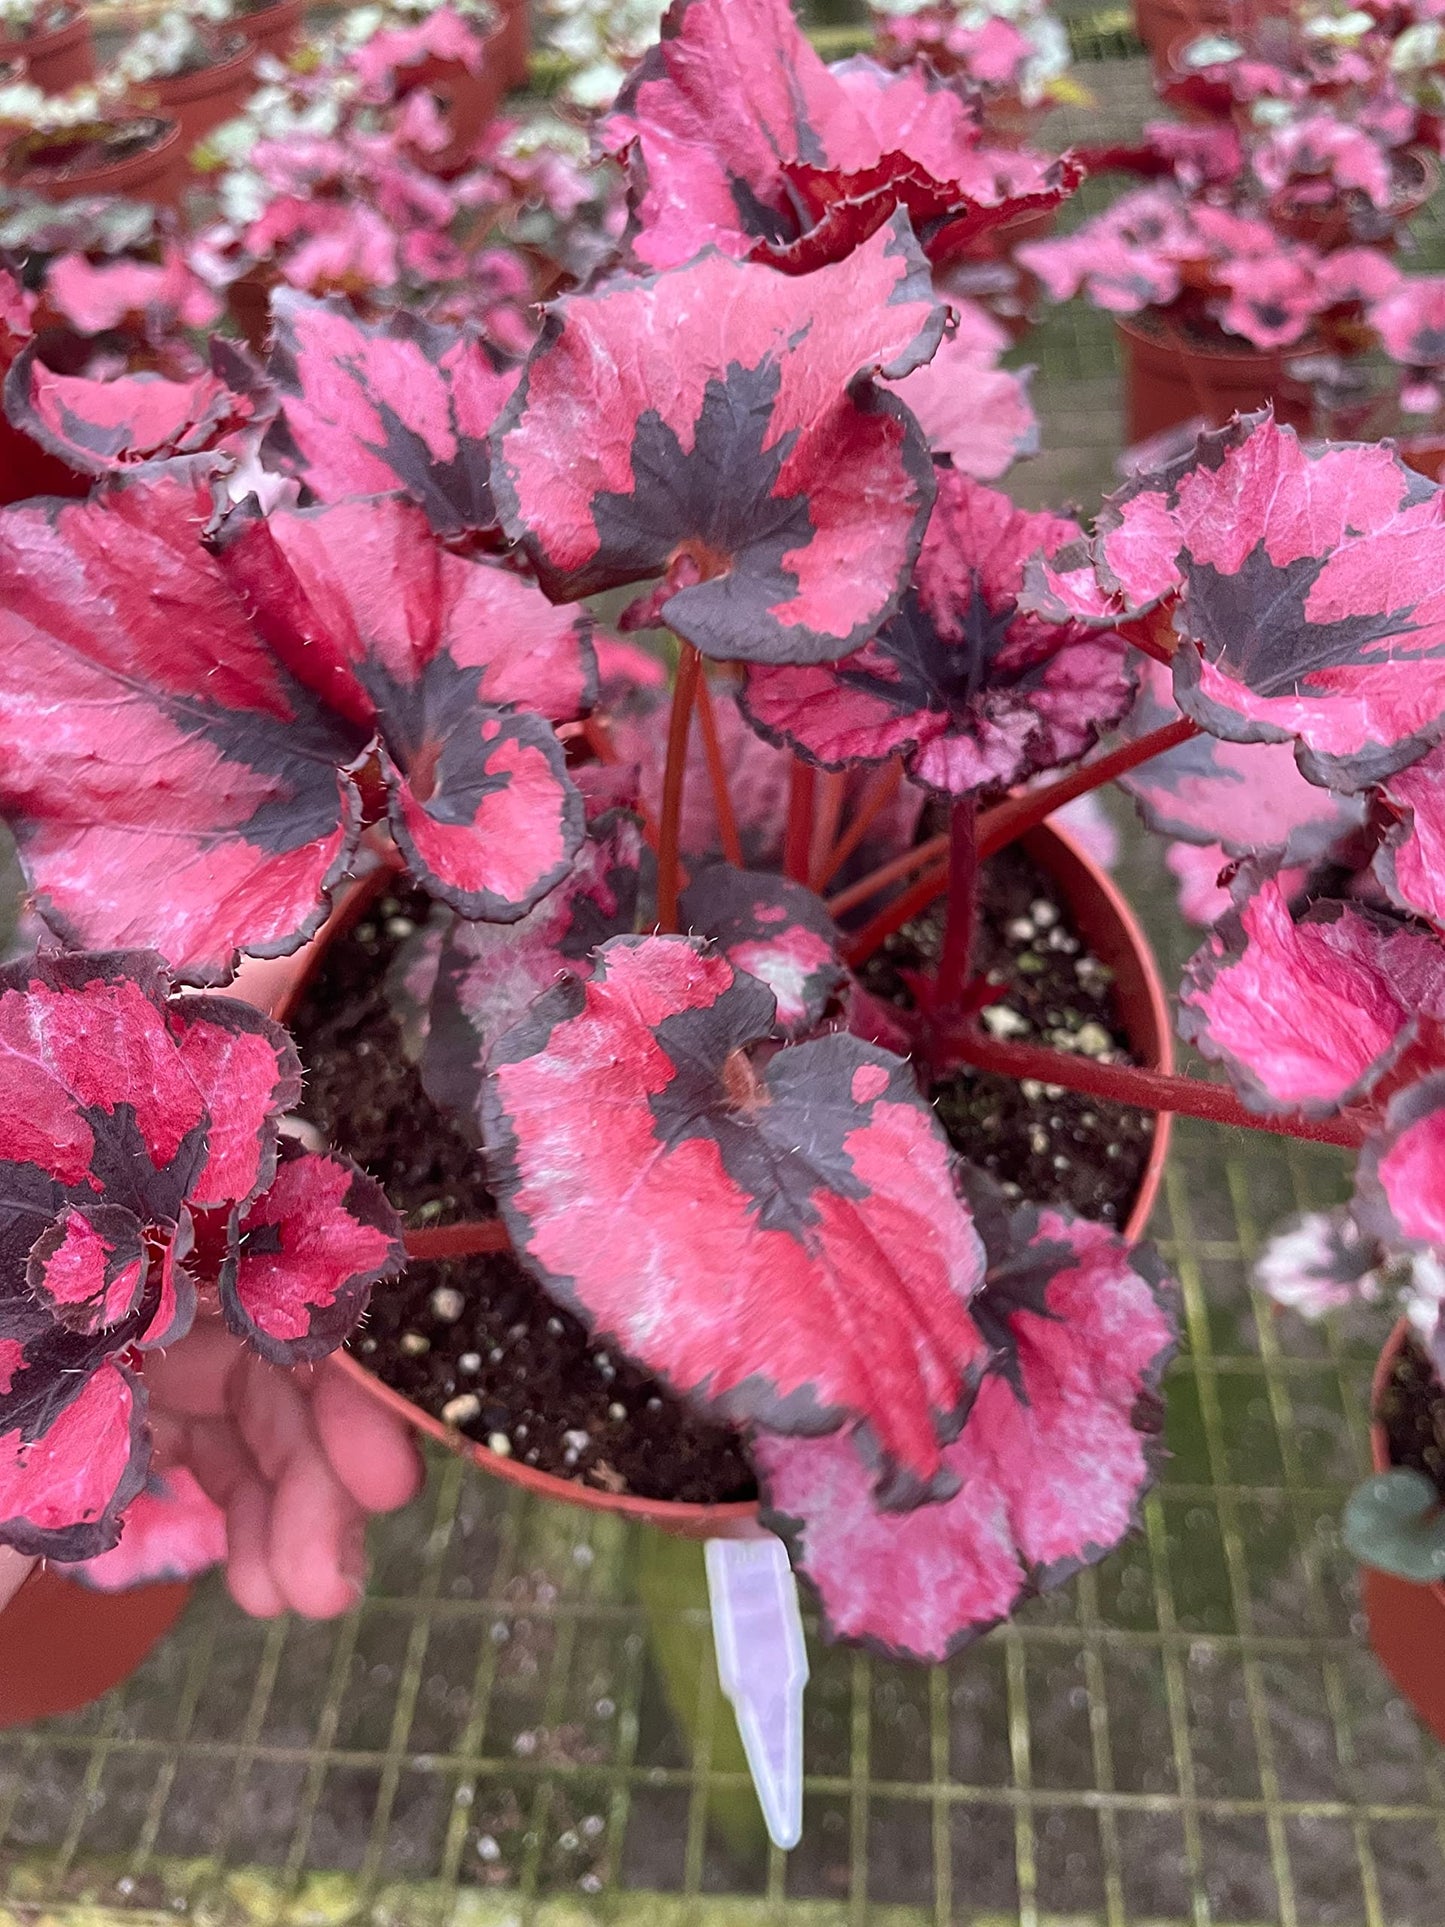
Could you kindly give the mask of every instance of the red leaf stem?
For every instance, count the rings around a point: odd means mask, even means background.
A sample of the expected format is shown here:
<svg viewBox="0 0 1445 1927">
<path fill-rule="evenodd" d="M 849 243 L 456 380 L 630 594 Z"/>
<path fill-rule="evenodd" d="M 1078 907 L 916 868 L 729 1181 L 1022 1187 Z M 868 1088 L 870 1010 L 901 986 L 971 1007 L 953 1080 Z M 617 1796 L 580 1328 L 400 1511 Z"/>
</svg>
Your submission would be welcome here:
<svg viewBox="0 0 1445 1927">
<path fill-rule="evenodd" d="M 1263 1115 L 1247 1109 L 1228 1087 L 1185 1076 L 1109 1063 L 1075 1053 L 1054 1051 L 1041 1046 L 996 1040 L 973 1025 L 956 1024 L 942 1028 L 933 1041 L 940 1064 L 964 1064 L 1016 1078 L 1056 1085 L 1098 1099 L 1195 1117 L 1211 1122 L 1357 1149 L 1365 1139 L 1360 1125 L 1347 1115 L 1319 1121 L 1287 1115 Z"/>
<path fill-rule="evenodd" d="M 737 868 L 744 867 L 744 855 L 728 783 L 727 773 L 708 678 L 700 674 L 697 684 L 697 714 L 705 758 L 708 770 L 722 851 L 727 862 Z"/>
<path fill-rule="evenodd" d="M 813 766 L 795 758 L 790 774 L 789 798 L 784 855 L 784 874 L 796 881 L 807 882 L 812 839 L 817 772 Z"/>
<path fill-rule="evenodd" d="M 681 885 L 679 860 L 681 809 L 686 771 L 687 745 L 700 676 L 700 657 L 693 645 L 681 643 L 670 717 L 658 849 L 658 928 L 667 934 L 677 931 L 677 902 Z"/>
<path fill-rule="evenodd" d="M 903 769 L 901 759 L 895 757 L 873 773 L 858 807 L 843 834 L 828 853 L 812 879 L 813 888 L 822 891 L 860 844 L 878 817 L 891 803 L 902 781 Z"/>
</svg>

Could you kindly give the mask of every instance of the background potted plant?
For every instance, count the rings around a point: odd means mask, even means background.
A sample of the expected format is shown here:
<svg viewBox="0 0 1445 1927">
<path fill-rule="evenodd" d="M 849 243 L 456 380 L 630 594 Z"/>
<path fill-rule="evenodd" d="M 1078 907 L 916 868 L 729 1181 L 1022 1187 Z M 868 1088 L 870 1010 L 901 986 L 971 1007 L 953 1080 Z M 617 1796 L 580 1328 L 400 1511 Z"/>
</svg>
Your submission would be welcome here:
<svg viewBox="0 0 1445 1927">
<path fill-rule="evenodd" d="M 15 59 L 23 60 L 29 80 L 44 91 L 62 93 L 95 78 L 95 59 L 88 12 L 84 6 L 68 4 L 68 0 L 7 0 L 0 12 L 0 65 Z"/>
<path fill-rule="evenodd" d="M 37 193 L 54 202 L 106 194 L 144 196 L 162 202 L 174 199 L 183 177 L 178 167 L 180 138 L 176 124 L 159 116 L 138 114 L 124 105 L 121 89 L 103 83 L 81 85 L 64 94 L 45 94 L 28 79 L 0 91 L 0 167 L 8 186 L 21 193 Z"/>
</svg>

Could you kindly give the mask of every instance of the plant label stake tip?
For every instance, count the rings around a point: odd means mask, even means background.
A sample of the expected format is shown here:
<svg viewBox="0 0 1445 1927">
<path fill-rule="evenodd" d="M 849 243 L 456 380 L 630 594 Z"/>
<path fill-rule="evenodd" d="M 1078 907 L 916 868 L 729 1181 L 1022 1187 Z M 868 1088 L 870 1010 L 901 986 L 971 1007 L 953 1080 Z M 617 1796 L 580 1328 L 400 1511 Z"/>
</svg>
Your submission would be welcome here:
<svg viewBox="0 0 1445 1927">
<path fill-rule="evenodd" d="M 782 1850 L 792 1850 L 802 1837 L 803 1701 L 809 1670 L 796 1585 L 784 1544 L 770 1535 L 753 1540 L 708 1540 L 705 1555 L 718 1673 L 723 1690 L 732 1705 L 770 1840 Z"/>
</svg>

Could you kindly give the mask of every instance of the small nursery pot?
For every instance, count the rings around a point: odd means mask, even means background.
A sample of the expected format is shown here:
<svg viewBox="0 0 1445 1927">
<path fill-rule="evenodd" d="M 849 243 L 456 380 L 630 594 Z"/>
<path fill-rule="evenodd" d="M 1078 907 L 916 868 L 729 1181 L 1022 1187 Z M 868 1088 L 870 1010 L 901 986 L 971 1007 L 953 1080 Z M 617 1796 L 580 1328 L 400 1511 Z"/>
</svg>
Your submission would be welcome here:
<svg viewBox="0 0 1445 1927">
<path fill-rule="evenodd" d="M 1195 38 L 1208 31 L 1228 29 L 1231 10 L 1222 0 L 1133 0 L 1135 32 L 1149 54 L 1156 70 L 1161 76 L 1165 73 L 1170 50 L 1176 43 Z"/>
<path fill-rule="evenodd" d="M 12 142 L 0 163 L 0 177 L 6 186 L 36 192 L 58 202 L 99 195 L 114 195 L 173 204 L 182 181 L 180 131 L 173 121 L 154 116 L 134 116 L 114 124 L 119 132 L 134 127 L 138 137 L 148 131 L 148 138 L 122 159 L 77 167 L 67 163 L 66 154 L 76 144 L 58 135 L 41 148 L 28 140 Z"/>
<path fill-rule="evenodd" d="M 1276 231 L 1293 240 L 1311 245 L 1324 254 L 1353 245 L 1367 245 L 1393 252 L 1398 244 L 1399 229 L 1426 205 L 1440 183 L 1440 167 L 1434 156 L 1416 148 L 1399 157 L 1390 204 L 1385 210 L 1376 209 L 1360 194 L 1336 195 L 1320 206 L 1309 203 L 1300 187 L 1281 189 L 1269 202 L 1269 221 Z"/>
<path fill-rule="evenodd" d="M 1024 835 L 1019 844 L 1059 888 L 1084 940 L 1113 973 L 1119 1019 L 1136 1055 L 1150 1068 L 1167 1071 L 1173 1068 L 1172 1032 L 1166 995 L 1147 939 L 1114 882 L 1063 832 L 1046 823 Z M 608 1493 L 502 1457 L 442 1425 L 343 1352 L 342 1367 L 384 1405 L 419 1430 L 458 1451 L 484 1471 L 542 1497 L 645 1522 L 679 1537 L 755 1537 L 761 1530 L 755 1500 L 708 1506 Z M 290 958 L 245 960 L 229 992 L 284 1022 L 322 962 L 329 943 L 352 927 L 387 881 L 387 871 L 351 886 L 315 939 Z M 407 1255 L 419 1260 L 450 1258 L 506 1248 L 505 1232 L 496 1220 L 483 1220 L 406 1233 Z M 1123 1230 L 1130 1239 L 1142 1236 L 1161 1186 L 1172 1119 L 1160 1114 L 1138 1193 Z"/>
<path fill-rule="evenodd" d="M 187 158 L 194 146 L 214 128 L 237 115 L 256 85 L 253 70 L 257 51 L 248 34 L 238 49 L 199 71 L 158 79 L 149 90 L 164 113 L 178 124 L 183 153 Z"/>
<path fill-rule="evenodd" d="M 241 17 L 243 29 L 255 53 L 267 52 L 283 59 L 301 36 L 304 12 L 304 0 L 274 0 L 273 4 L 261 7 Z"/>
<path fill-rule="evenodd" d="M 81 5 L 63 24 L 47 32 L 12 39 L 0 38 L 0 66 L 13 59 L 24 59 L 27 79 L 47 93 L 61 93 L 94 79 L 96 70 L 94 47 L 88 11 Z"/>
<path fill-rule="evenodd" d="M 497 0 L 502 21 L 490 44 L 489 56 L 504 92 L 524 87 L 528 84 L 531 45 L 530 0 Z"/>
<path fill-rule="evenodd" d="M 1309 350 L 1259 350 L 1241 341 L 1235 346 L 1207 346 L 1147 329 L 1137 321 L 1114 318 L 1124 354 L 1125 443 L 1132 446 L 1202 416 L 1213 426 L 1222 426 L 1234 413 L 1254 411 L 1272 402 L 1277 420 L 1302 431 L 1310 427 L 1310 405 L 1307 391 L 1290 377 L 1289 366 Z"/>
<path fill-rule="evenodd" d="M 1445 1583 L 1420 1584 L 1366 1565 L 1361 1568 L 1362 1592 L 1372 1648 L 1390 1679 L 1437 1738 L 1445 1742 Z M 1394 1329 L 1381 1354 L 1372 1382 L 1371 1455 L 1375 1472 L 1390 1470 L 1389 1442 L 1383 1424 L 1375 1417 L 1400 1349 L 1410 1330 L 1404 1319 Z"/>
<path fill-rule="evenodd" d="M 136 1670 L 175 1623 L 191 1597 L 192 1585 L 186 1581 L 158 1582 L 115 1593 L 90 1589 L 52 1565 L 37 1567 L 0 1616 L 0 1730 L 78 1710 L 121 1684 Z"/>
</svg>

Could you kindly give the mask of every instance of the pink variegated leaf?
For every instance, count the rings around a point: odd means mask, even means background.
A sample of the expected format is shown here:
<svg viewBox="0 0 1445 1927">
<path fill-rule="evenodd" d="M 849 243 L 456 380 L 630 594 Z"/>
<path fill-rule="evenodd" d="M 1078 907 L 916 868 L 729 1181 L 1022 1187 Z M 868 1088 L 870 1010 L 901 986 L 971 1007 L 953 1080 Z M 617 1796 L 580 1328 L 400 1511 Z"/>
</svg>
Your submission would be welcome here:
<svg viewBox="0 0 1445 1927">
<path fill-rule="evenodd" d="M 1197 844 L 1221 846 L 1216 872 L 1228 856 L 1276 857 L 1287 866 L 1332 859 L 1366 820 L 1366 799 L 1339 794 L 1304 780 L 1288 744 L 1238 744 L 1200 734 L 1122 775 L 1119 782 L 1135 799 L 1152 830 Z M 1140 667 L 1140 691 L 1121 734 L 1132 741 L 1178 718 L 1169 669 L 1150 659 Z"/>
<path fill-rule="evenodd" d="M 148 1266 L 141 1221 L 123 1206 L 68 1204 L 31 1247 L 26 1278 L 32 1294 L 60 1326 L 88 1337 L 131 1318 L 142 1305 Z"/>
<path fill-rule="evenodd" d="M 944 320 L 905 217 L 899 215 L 840 265 L 792 278 L 713 254 L 649 279 L 620 277 L 558 302 L 494 439 L 492 483 L 505 531 L 525 545 L 555 600 L 663 577 L 660 619 L 707 654 L 727 659 L 819 661 L 847 654 L 894 611 L 904 591 L 933 492 L 931 463 L 914 419 L 867 377 L 903 375 L 931 356 Z"/>
<path fill-rule="evenodd" d="M 320 703 L 266 646 L 200 539 L 212 509 L 209 494 L 175 478 L 147 478 L 105 486 L 84 503 L 41 502 L 10 508 L 0 519 L 0 805 L 12 826 L 40 913 L 69 941 L 79 945 L 152 945 L 189 981 L 214 982 L 230 973 L 238 948 L 273 955 L 294 949 L 326 916 L 326 892 L 345 868 L 360 822 L 354 790 L 344 774 L 364 751 L 369 732 Z"/>
<path fill-rule="evenodd" d="M 287 1031 L 250 1005 L 229 997 L 195 996 L 173 1004 L 169 1022 L 184 1066 L 199 1090 L 210 1116 L 205 1165 L 193 1183 L 189 1201 L 201 1210 L 245 1202 L 271 1182 L 277 1155 L 276 1119 L 294 1109 L 302 1093 L 301 1065 Z"/>
<path fill-rule="evenodd" d="M 1078 525 L 1046 513 L 1030 513 L 956 471 L 943 471 L 913 584 L 900 613 L 860 651 L 831 666 L 750 667 L 742 699 L 746 713 L 762 734 L 829 768 L 880 760 L 902 750 L 911 777 L 930 788 L 955 795 L 1007 786 L 1083 754 L 1132 699 L 1131 674 L 1120 638 L 1084 625 L 1050 623 L 1018 610 L 1027 560 L 1079 537 Z"/>
<path fill-rule="evenodd" d="M 1357 1170 L 1356 1214 L 1365 1230 L 1389 1244 L 1437 1253 L 1445 1244 L 1445 1074 L 1437 1071 L 1397 1092 L 1385 1111 L 1382 1128 L 1367 1142 Z"/>
<path fill-rule="evenodd" d="M 63 1561 L 91 1558 L 118 1543 L 123 1513 L 144 1485 L 150 1450 L 143 1423 L 142 1387 L 130 1371 L 106 1358 L 93 1367 L 80 1351 L 51 1346 L 49 1357 L 16 1370 L 15 1341 L 0 1336 L 0 1542 L 24 1554 Z M 73 1381 L 69 1398 L 54 1409 L 32 1394 L 28 1380 L 63 1376 Z"/>
<path fill-rule="evenodd" d="M 817 1025 L 833 997 L 849 978 L 839 955 L 840 936 L 820 897 L 804 885 L 784 877 L 741 870 L 723 863 L 710 865 L 695 876 L 681 896 L 678 912 L 684 929 L 712 940 L 734 968 L 758 979 L 772 991 L 776 1002 L 776 1030 L 787 1039 L 803 1036 Z"/>
<path fill-rule="evenodd" d="M 953 1194 L 953 1157 L 905 1062 L 843 1033 L 753 1057 L 776 1023 L 775 998 L 762 984 L 681 937 L 615 938 L 601 949 L 589 980 L 569 979 L 540 999 L 494 1050 L 482 1114 L 489 1172 L 516 1251 L 544 1285 L 590 1326 L 682 1391 L 731 1418 L 814 1435 L 859 1420 L 878 1444 L 885 1504 L 915 1504 L 944 1474 L 942 1454 L 966 1413 L 985 1354 L 968 1306 L 982 1273 L 982 1252 L 968 1212 Z"/>
<path fill-rule="evenodd" d="M 878 1509 L 857 1433 L 842 1432 L 820 1440 L 756 1434 L 752 1449 L 764 1489 L 765 1518 L 788 1542 L 796 1565 L 818 1594 L 827 1633 L 909 1658 L 941 1661 L 1010 1613 L 1024 1598 L 1057 1586 L 1110 1552 L 1137 1523 L 1142 1496 L 1152 1481 L 1163 1408 L 1157 1390 L 1176 1343 L 1175 1292 L 1149 1246 L 1131 1246 L 1112 1230 L 1052 1209 L 1027 1206 L 1011 1214 L 976 1198 L 976 1217 L 988 1251 L 988 1279 L 974 1301 L 993 1356 L 960 1436 L 943 1454 L 953 1493 L 902 1515 Z"/>
<path fill-rule="evenodd" d="M 1407 911 L 1424 916 L 1438 928 L 1445 931 L 1445 749 L 1437 749 L 1387 779 L 1383 787 L 1384 797 L 1399 815 L 1399 823 L 1388 832 L 1376 858 L 1376 870 L 1394 902 Z"/>
<path fill-rule="evenodd" d="M 1254 1110 L 1329 1115 L 1367 1096 L 1377 1105 L 1410 1061 L 1406 1054 L 1416 1037 L 1438 1036 L 1445 1013 L 1445 949 L 1422 931 L 1343 903 L 1319 903 L 1294 919 L 1277 880 L 1266 877 L 1219 926 L 1186 968 L 1180 1029 L 1207 1057 L 1224 1064 L 1245 1102 Z M 1241 892 L 1255 879 L 1242 876 Z"/>
<path fill-rule="evenodd" d="M 125 1591 L 137 1585 L 194 1578 L 223 1561 L 228 1553 L 225 1512 L 208 1497 L 187 1467 L 179 1466 L 153 1473 L 127 1512 L 123 1537 L 116 1547 L 73 1568 L 71 1576 L 99 1591 Z"/>
<path fill-rule="evenodd" d="M 218 322 L 224 303 L 189 266 L 179 245 L 167 245 L 160 264 L 123 256 L 93 264 L 82 252 L 57 255 L 45 270 L 45 299 L 82 335 L 104 334 L 128 324 L 138 324 L 146 335 L 158 342 L 173 336 L 178 328 L 205 329 Z"/>
<path fill-rule="evenodd" d="M 1184 586 L 1176 623 L 1185 638 L 1175 658 L 1175 695 L 1184 711 L 1211 732 L 1239 742 L 1296 740 L 1301 768 L 1310 781 L 1357 791 L 1414 762 L 1445 728 L 1445 517 L 1440 490 L 1405 467 L 1389 444 L 1303 447 L 1294 434 L 1266 417 L 1245 417 L 1227 429 L 1202 437 L 1194 460 L 1170 472 L 1155 504 L 1178 528 L 1177 565 Z"/>
<path fill-rule="evenodd" d="M 476 1119 L 487 1060 L 498 1039 L 564 974 L 588 975 L 594 951 L 611 937 L 632 932 L 636 924 L 642 844 L 641 827 L 625 793 L 619 798 L 601 784 L 583 787 L 588 810 L 587 834 L 566 877 L 517 923 L 504 924 L 452 919 L 444 937 L 427 1003 L 426 1038 L 419 1065 L 428 1094 L 454 1118 Z"/>
<path fill-rule="evenodd" d="M 596 691 L 587 617 L 573 607 L 556 608 L 530 583 L 506 568 L 454 557 L 433 540 L 421 509 L 391 497 L 343 502 L 312 510 L 232 511 L 216 545 L 227 577 L 252 603 L 278 649 L 310 675 L 331 703 L 376 730 L 393 834 L 419 881 L 466 916 L 506 922 L 521 916 L 563 877 L 582 839 L 583 809 L 552 724 L 583 714 Z"/>
<path fill-rule="evenodd" d="M 1028 395 L 1029 370 L 1018 372 L 993 367 L 996 351 L 980 353 L 973 337 L 963 330 L 942 342 L 931 362 L 887 386 L 902 399 L 921 426 L 935 457 L 947 457 L 956 469 L 980 481 L 997 481 L 1018 458 L 1036 454 L 1039 447 L 1039 425 Z"/>
<path fill-rule="evenodd" d="M 299 479 L 320 502 L 401 489 L 425 510 L 434 530 L 445 535 L 492 528 L 497 520 L 491 493 L 488 435 L 516 383 L 516 371 L 497 369 L 474 330 L 437 327 L 401 309 L 377 324 L 362 322 L 339 300 L 314 301 L 290 290 L 280 290 L 271 298 L 275 334 L 267 370 L 279 394 L 279 412 L 262 450 L 268 463 Z"/>
<path fill-rule="evenodd" d="M 290 1141 L 283 1144 L 274 1182 L 245 1211 L 232 1214 L 228 1252 L 218 1278 L 220 1300 L 228 1325 L 262 1356 L 282 1366 L 326 1356 L 343 1342 L 363 1315 L 373 1286 L 397 1275 L 405 1263 L 400 1220 L 377 1185 L 346 1158 L 305 1151 Z"/>
<path fill-rule="evenodd" d="M 633 216 L 632 249 L 639 262 L 655 268 L 678 266 L 709 245 L 737 258 L 756 258 L 798 274 L 843 258 L 904 209 L 935 263 L 956 256 L 971 239 L 1029 211 L 1057 206 L 1082 178 L 1075 163 L 1018 150 L 984 150 L 967 96 L 922 67 L 898 75 L 861 57 L 828 69 L 809 45 L 785 0 L 673 0 L 657 43 L 635 70 L 603 127 L 604 146 L 629 164 Z"/>
<path fill-rule="evenodd" d="M 1370 306 L 1367 317 L 1386 353 L 1395 361 L 1412 369 L 1433 369 L 1445 367 L 1445 275 L 1418 275 L 1399 279 L 1396 287 Z"/>
<path fill-rule="evenodd" d="M 5 411 L 11 423 L 78 472 L 102 477 L 144 463 L 205 455 L 245 426 L 253 416 L 253 403 L 209 372 L 176 382 L 153 374 L 134 374 L 103 381 L 54 373 L 38 359 L 34 343 L 18 357 L 4 383 Z"/>
</svg>

